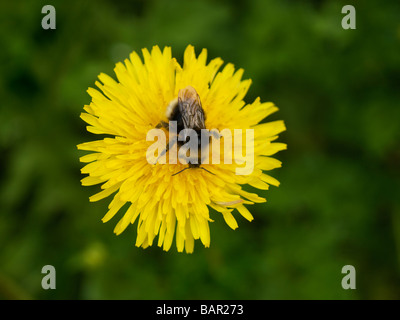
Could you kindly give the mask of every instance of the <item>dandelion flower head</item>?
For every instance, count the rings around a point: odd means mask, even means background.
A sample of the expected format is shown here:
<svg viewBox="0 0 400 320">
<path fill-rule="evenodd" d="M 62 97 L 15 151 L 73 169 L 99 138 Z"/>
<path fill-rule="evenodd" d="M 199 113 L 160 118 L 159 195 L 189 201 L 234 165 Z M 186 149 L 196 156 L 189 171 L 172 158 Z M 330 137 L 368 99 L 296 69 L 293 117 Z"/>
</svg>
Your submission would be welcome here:
<svg viewBox="0 0 400 320">
<path fill-rule="evenodd" d="M 90 201 L 97 201 L 112 196 L 107 212 L 102 220 L 106 222 L 123 211 L 114 230 L 118 236 L 131 224 L 137 224 L 136 246 L 145 248 L 156 243 L 167 252 L 175 239 L 178 252 L 193 253 L 195 240 L 199 239 L 206 248 L 210 246 L 210 224 L 214 215 L 221 214 L 229 227 L 235 230 L 238 226 L 235 216 L 239 214 L 249 221 L 254 219 L 248 208 L 250 204 L 266 202 L 264 197 L 244 190 L 245 185 L 249 185 L 265 192 L 270 185 L 279 186 L 279 181 L 264 172 L 280 167 L 282 162 L 270 156 L 281 150 L 286 149 L 286 145 L 275 141 L 285 128 L 283 121 L 259 123 L 278 109 L 272 102 L 261 102 L 259 98 L 249 104 L 244 103 L 244 98 L 251 84 L 251 80 L 242 80 L 243 69 L 236 70 L 230 62 L 222 68 L 223 62 L 219 57 L 207 62 L 207 50 L 203 49 L 197 57 L 193 46 L 189 45 L 184 52 L 183 65 L 179 64 L 172 55 L 170 46 L 161 50 L 157 45 L 150 50 L 142 49 L 143 60 L 135 51 L 123 63 L 119 62 L 115 67 L 116 80 L 105 74 L 100 74 L 95 84 L 98 89 L 89 88 L 88 92 L 92 99 L 89 105 L 85 106 L 81 118 L 88 124 L 87 130 L 93 134 L 106 135 L 105 138 L 79 144 L 78 149 L 90 152 L 79 159 L 85 164 L 81 171 L 86 177 L 81 180 L 83 186 L 101 185 L 101 191 L 90 197 Z M 253 150 L 254 168 L 250 174 L 238 175 L 235 170 L 242 165 L 233 159 L 232 163 L 202 164 L 200 168 L 185 169 L 185 164 L 154 164 L 147 162 L 146 153 L 152 142 L 146 140 L 147 133 L 161 122 L 167 122 L 166 107 L 177 97 L 180 90 L 189 86 L 196 89 L 204 111 L 206 128 L 254 130 Z"/>
</svg>

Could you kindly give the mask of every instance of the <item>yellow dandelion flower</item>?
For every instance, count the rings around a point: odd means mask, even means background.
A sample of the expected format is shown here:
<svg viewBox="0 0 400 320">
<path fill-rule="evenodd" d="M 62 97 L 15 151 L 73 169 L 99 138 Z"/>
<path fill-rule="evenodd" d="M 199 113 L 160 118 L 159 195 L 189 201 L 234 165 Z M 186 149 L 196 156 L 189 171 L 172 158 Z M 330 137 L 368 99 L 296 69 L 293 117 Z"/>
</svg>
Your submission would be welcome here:
<svg viewBox="0 0 400 320">
<path fill-rule="evenodd" d="M 254 218 L 245 205 L 264 202 L 264 198 L 244 190 L 242 186 L 249 185 L 265 191 L 271 185 L 278 186 L 280 182 L 263 172 L 282 166 L 281 162 L 269 156 L 286 148 L 286 144 L 274 142 L 285 128 L 283 120 L 259 124 L 266 117 L 279 109 L 271 102 L 262 103 L 258 97 L 252 104 L 246 104 L 243 100 L 251 84 L 251 80 L 242 80 L 243 69 L 236 70 L 232 64 L 228 64 L 220 71 L 223 62 L 219 57 L 207 63 L 207 52 L 204 48 L 196 58 L 194 47 L 189 44 L 184 53 L 183 67 L 172 57 L 171 48 L 166 46 L 162 52 L 157 45 L 150 51 L 143 49 L 143 62 L 135 51 L 122 63 L 117 63 L 114 69 L 118 82 L 102 72 L 95 83 L 100 91 L 89 87 L 88 92 L 92 99 L 90 105 L 85 105 L 81 118 L 88 124 L 87 129 L 90 133 L 110 135 L 104 139 L 79 144 L 78 149 L 93 152 L 79 158 L 81 162 L 87 163 L 80 171 L 89 175 L 81 180 L 83 186 L 101 184 L 102 191 L 90 197 L 90 201 L 97 201 L 113 195 L 108 211 L 102 220 L 107 223 L 122 207 L 128 208 L 113 230 L 117 235 L 123 232 L 129 224 L 137 222 L 136 246 L 146 248 L 155 242 L 167 252 L 170 248 L 175 234 L 177 251 L 191 253 L 194 248 L 194 240 L 200 239 L 205 247 L 210 246 L 210 208 L 221 214 L 229 227 L 235 230 L 238 226 L 234 216 L 235 210 L 250 222 Z M 193 88 L 198 95 L 204 114 L 205 128 L 221 130 L 227 129 L 233 132 L 232 139 L 241 142 L 235 151 L 225 147 L 233 142 L 224 135 L 214 139 L 224 145 L 219 149 L 222 160 L 231 157 L 231 161 L 211 161 L 187 169 L 189 165 L 180 163 L 150 163 L 146 155 L 153 142 L 147 139 L 148 132 L 169 120 L 166 113 L 171 104 L 185 88 Z M 242 154 L 252 157 L 254 165 L 247 174 L 238 174 L 238 170 L 246 165 Z M 166 133 L 168 142 L 171 137 L 167 128 L 160 128 Z M 249 141 L 246 133 L 249 128 L 253 133 Z"/>
</svg>

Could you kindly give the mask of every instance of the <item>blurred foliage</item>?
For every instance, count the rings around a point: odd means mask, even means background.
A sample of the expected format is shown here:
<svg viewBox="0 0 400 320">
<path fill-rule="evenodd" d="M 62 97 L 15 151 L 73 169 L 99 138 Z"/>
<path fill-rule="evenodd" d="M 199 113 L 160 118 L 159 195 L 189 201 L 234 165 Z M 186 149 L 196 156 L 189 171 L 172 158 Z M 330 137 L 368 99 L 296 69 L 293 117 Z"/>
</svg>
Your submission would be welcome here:
<svg viewBox="0 0 400 320">
<path fill-rule="evenodd" d="M 400 109 L 400 38 L 399 1 L 222 1 L 111 1 L 28 1 L 0 2 L 0 151 L 0 298 L 67 299 L 400 299 L 400 133 L 399 129 Z M 267 192 L 268 203 L 251 207 L 255 219 L 251 224 L 238 216 L 239 228 L 233 232 L 215 212 L 211 226 L 211 247 L 206 249 L 197 241 L 194 255 L 178 254 L 174 246 L 167 254 L 156 246 L 145 250 L 135 247 L 136 224 L 117 237 L 112 232 L 116 219 L 104 225 L 101 220 L 110 199 L 91 204 L 87 198 L 97 191 L 96 187 L 80 187 L 80 155 L 75 144 L 97 138 L 87 132 L 79 116 L 83 106 L 91 101 L 85 90 L 94 83 L 100 71 L 112 75 L 115 63 L 126 58 L 131 51 L 145 47 L 171 45 L 175 57 L 182 61 L 183 49 L 190 43 L 198 49 L 209 48 L 209 58 L 219 57 L 245 69 L 245 77 L 254 80 L 246 100 L 250 102 L 259 95 L 262 100 L 275 102 L 281 109 L 269 119 L 284 119 L 288 129 L 278 140 L 288 144 L 288 150 L 277 155 L 284 167 L 271 173 L 281 181 L 281 186 Z M 341 267 L 347 264 L 354 265 L 357 271 L 357 290 L 341 289 Z M 54 5 L 57 13 L 57 30 L 41 29 L 41 8 L 48 3 Z M 57 269 L 57 290 L 41 289 L 41 268 L 48 263 Z M 342 6 L 353 3 L 357 11 L 357 30 L 341 29 Z"/>
</svg>

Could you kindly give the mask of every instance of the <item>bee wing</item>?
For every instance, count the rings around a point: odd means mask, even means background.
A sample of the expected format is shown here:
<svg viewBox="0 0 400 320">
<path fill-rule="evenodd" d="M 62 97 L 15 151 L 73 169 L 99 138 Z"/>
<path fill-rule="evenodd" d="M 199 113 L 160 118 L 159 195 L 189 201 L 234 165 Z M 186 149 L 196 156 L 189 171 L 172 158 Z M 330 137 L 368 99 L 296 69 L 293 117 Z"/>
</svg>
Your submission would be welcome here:
<svg viewBox="0 0 400 320">
<path fill-rule="evenodd" d="M 192 129 L 196 130 L 205 129 L 205 118 L 201 103 L 199 96 L 193 87 L 189 86 L 179 91 L 178 98 L 179 111 L 180 111 L 185 128 Z"/>
</svg>

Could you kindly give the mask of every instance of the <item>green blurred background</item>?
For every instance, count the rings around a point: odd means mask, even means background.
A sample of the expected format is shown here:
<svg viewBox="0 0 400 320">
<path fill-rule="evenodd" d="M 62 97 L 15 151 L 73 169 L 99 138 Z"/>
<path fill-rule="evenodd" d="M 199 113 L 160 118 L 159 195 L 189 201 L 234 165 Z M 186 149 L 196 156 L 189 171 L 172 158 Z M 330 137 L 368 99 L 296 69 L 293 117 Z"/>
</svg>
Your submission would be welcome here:
<svg viewBox="0 0 400 320">
<path fill-rule="evenodd" d="M 0 3 L 0 162 L 0 299 L 376 299 L 400 299 L 400 131 L 400 1 L 180 1 L 176 0 L 160 1 L 25 1 Z M 115 63 L 126 58 L 131 51 L 155 45 L 171 45 L 173 54 L 181 62 L 185 46 L 193 43 L 198 54 L 203 46 L 209 50 L 209 58 L 219 57 L 245 69 L 244 78 L 251 78 L 253 83 L 246 98 L 247 103 L 260 96 L 262 100 L 275 102 L 281 109 L 268 120 L 284 119 L 288 129 L 278 139 L 289 147 L 275 157 L 283 161 L 283 167 L 271 173 L 281 181 L 281 186 L 264 193 L 269 202 L 251 207 L 255 220 L 250 223 L 238 216 L 239 229 L 233 231 L 224 222 L 222 216 L 212 213 L 211 247 L 206 250 L 198 240 L 193 255 L 177 254 L 175 244 L 167 254 L 156 246 L 145 250 L 135 247 L 136 223 L 117 238 L 112 231 L 119 218 L 103 224 L 101 220 L 110 199 L 90 204 L 88 199 L 99 187 L 82 187 L 79 158 L 83 153 L 77 150 L 76 144 L 99 138 L 87 132 L 79 115 L 84 105 L 91 101 L 86 89 L 94 83 L 100 71 L 112 75 Z M 347 3 L 356 7 L 357 30 L 343 30 L 341 9 Z M 348 263 L 357 269 L 356 290 L 343 290 L 341 268 Z M 43 30 L 41 8 L 48 3 L 56 8 L 56 30 Z M 48 264 L 56 267 L 56 290 L 43 290 L 41 268 Z"/>
</svg>

